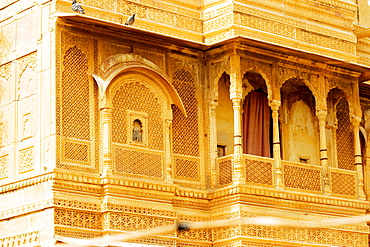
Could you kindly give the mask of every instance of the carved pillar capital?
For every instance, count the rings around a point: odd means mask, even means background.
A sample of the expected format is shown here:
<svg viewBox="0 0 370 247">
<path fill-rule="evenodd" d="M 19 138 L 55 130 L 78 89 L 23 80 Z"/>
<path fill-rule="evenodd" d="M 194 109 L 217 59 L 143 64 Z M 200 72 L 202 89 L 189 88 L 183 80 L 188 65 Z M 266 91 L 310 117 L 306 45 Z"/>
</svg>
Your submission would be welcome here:
<svg viewBox="0 0 370 247">
<path fill-rule="evenodd" d="M 281 102 L 276 100 L 272 100 L 270 103 L 271 110 L 274 111 L 278 111 L 281 105 Z"/>
<path fill-rule="evenodd" d="M 318 110 L 317 112 L 316 110 L 316 115 L 319 120 L 319 122 L 326 121 L 327 113 L 327 111 L 325 110 Z"/>
<path fill-rule="evenodd" d="M 359 126 L 362 119 L 361 117 L 357 116 L 353 116 L 352 121 L 352 125 L 355 126 Z"/>
</svg>

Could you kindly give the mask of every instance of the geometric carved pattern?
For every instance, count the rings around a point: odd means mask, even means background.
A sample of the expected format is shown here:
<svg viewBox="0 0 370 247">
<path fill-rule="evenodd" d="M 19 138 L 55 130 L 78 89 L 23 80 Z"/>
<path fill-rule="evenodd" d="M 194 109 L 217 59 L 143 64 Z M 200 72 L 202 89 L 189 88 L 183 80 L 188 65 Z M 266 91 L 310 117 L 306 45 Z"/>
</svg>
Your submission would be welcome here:
<svg viewBox="0 0 370 247">
<path fill-rule="evenodd" d="M 33 169 L 33 147 L 29 147 L 31 148 L 24 149 L 19 151 L 20 161 L 20 173 L 29 171 Z"/>
<path fill-rule="evenodd" d="M 351 174 L 335 172 L 331 171 L 331 176 L 332 190 L 333 194 L 339 195 L 356 196 L 356 176 L 355 174 Z"/>
<path fill-rule="evenodd" d="M 77 143 L 67 142 L 67 140 L 64 144 L 65 151 L 64 152 L 64 157 L 67 159 L 75 160 L 77 161 L 88 162 L 89 160 L 89 145 L 88 145 Z"/>
<path fill-rule="evenodd" d="M 271 239 L 282 241 L 287 241 L 328 246 L 367 246 L 367 233 L 361 232 L 352 232 L 330 229 L 318 229 L 296 228 L 292 228 L 272 226 L 252 225 L 241 225 L 241 230 L 237 226 L 216 228 L 214 234 L 214 240 L 218 240 L 227 239 L 233 236 L 237 236 L 241 234 L 249 238 L 258 238 L 260 241 L 256 243 L 243 240 L 241 245 L 218 244 L 214 246 L 237 246 L 264 247 L 271 246 L 288 247 L 299 246 L 294 244 L 272 243 Z M 267 239 L 266 243 L 262 242 L 261 239 Z M 311 244 L 306 246 L 312 246 Z M 302 222 L 303 226 L 304 222 Z"/>
<path fill-rule="evenodd" d="M 278 220 L 286 223 L 301 224 L 302 228 L 250 224 L 245 220 L 242 224 L 236 223 L 229 226 L 219 227 L 213 228 L 213 241 L 220 242 L 213 245 L 218 247 L 245 246 L 255 247 L 276 246 L 286 247 L 291 246 L 311 246 L 316 245 L 323 246 L 367 246 L 368 228 L 366 225 L 363 229 L 351 228 L 345 229 L 337 228 L 324 228 L 320 229 L 310 228 L 304 228 L 307 222 L 306 220 L 302 220 L 289 218 L 281 218 Z M 243 212 L 236 218 L 243 217 L 253 217 L 264 216 L 262 215 L 254 215 L 254 213 L 247 213 Z M 245 236 L 246 240 L 235 242 L 236 241 L 231 242 L 230 239 L 239 236 Z M 235 214 L 229 214 L 227 219 L 235 219 Z M 317 223 L 313 220 L 309 220 L 314 224 Z M 278 240 L 278 242 L 272 241 L 270 240 Z M 223 243 L 226 238 L 228 241 Z M 286 242 L 293 242 L 293 243 L 283 243 Z M 294 243 L 301 243 L 295 245 Z"/>
<path fill-rule="evenodd" d="M 7 155 L 0 157 L 0 179 L 6 178 L 8 175 L 8 155 Z"/>
<path fill-rule="evenodd" d="M 112 116 L 112 140 L 116 143 L 125 144 L 129 141 L 127 136 L 128 130 L 131 131 L 132 126 L 127 126 L 128 122 L 128 115 L 127 111 L 132 111 L 141 112 L 147 114 L 148 124 L 148 133 L 143 133 L 148 139 L 148 149 L 164 150 L 164 126 L 162 108 L 163 102 L 150 88 L 143 84 L 145 82 L 140 78 L 135 78 L 133 79 L 126 80 L 122 84 L 122 80 L 116 83 L 121 83 L 121 85 L 114 95 L 112 105 L 113 103 Z"/>
<path fill-rule="evenodd" d="M 102 233 L 98 233 L 82 231 L 73 230 L 69 230 L 55 229 L 55 235 L 60 236 L 68 237 L 73 238 L 84 239 L 88 239 L 97 238 L 102 236 Z"/>
<path fill-rule="evenodd" d="M 136 244 L 144 244 L 138 246 L 143 246 L 143 247 L 147 246 L 150 247 L 150 246 L 154 247 L 155 246 L 172 247 L 176 247 L 179 245 L 176 245 L 176 240 L 169 240 L 157 238 L 152 237 L 154 238 L 142 238 L 130 241 Z M 125 244 L 123 245 L 128 247 L 130 245 Z M 132 246 L 131 244 L 130 246 Z"/>
<path fill-rule="evenodd" d="M 173 218 L 177 218 L 177 214 L 175 211 L 171 211 L 163 209 L 156 209 L 148 207 L 131 206 L 127 205 L 115 204 L 111 203 L 107 203 L 103 210 L 108 211 L 117 211 L 123 213 L 133 214 L 148 215 L 159 217 Z"/>
<path fill-rule="evenodd" d="M 218 165 L 218 182 L 220 186 L 230 184 L 232 181 L 232 157 L 228 157 L 226 158 L 219 158 L 217 159 Z"/>
<path fill-rule="evenodd" d="M 74 46 L 67 50 L 63 58 L 62 86 L 62 92 L 61 94 L 62 100 L 61 104 L 62 108 L 61 115 L 62 127 L 62 136 L 83 140 L 90 140 L 90 125 L 89 82 L 89 78 L 87 61 L 87 57 L 80 49 Z"/>
<path fill-rule="evenodd" d="M 286 187 L 305 190 L 314 191 L 321 191 L 321 172 L 320 168 L 306 167 L 302 164 L 295 164 L 289 163 L 288 165 L 286 161 L 283 161 L 284 164 L 283 169 L 284 179 L 284 183 Z"/>
<path fill-rule="evenodd" d="M 349 116 L 349 109 L 348 104 L 344 96 L 337 105 L 336 108 L 336 115 L 338 122 L 338 127 L 336 131 L 337 155 L 338 164 L 338 168 L 343 169 L 350 170 L 354 170 L 354 143 L 353 128 Z"/>
<path fill-rule="evenodd" d="M 273 185 L 273 174 L 272 167 L 273 169 L 272 162 L 274 162 L 270 159 L 268 160 L 266 159 L 264 160 L 252 157 L 248 157 L 244 156 L 245 157 L 246 177 L 246 182 L 251 183 L 263 184 L 268 185 Z"/>
<path fill-rule="evenodd" d="M 0 246 L 2 247 L 9 246 L 40 246 L 39 243 L 40 243 L 39 232 L 37 231 L 32 231 L 34 232 L 29 232 L 16 235 L 10 236 L 4 238 L 0 238 Z"/>
<path fill-rule="evenodd" d="M 115 145 L 114 152 L 114 160 L 115 172 L 130 174 L 142 175 L 147 176 L 161 178 L 163 177 L 163 162 L 164 162 L 162 153 L 158 153 L 148 152 L 147 150 L 135 149 L 120 148 Z"/>
<path fill-rule="evenodd" d="M 173 78 L 173 84 L 179 94 L 182 101 L 184 105 L 186 112 L 188 116 L 186 118 L 184 115 L 175 105 L 173 108 L 173 145 L 174 153 L 177 154 L 199 157 L 199 137 L 198 114 L 198 102 L 196 94 L 195 82 L 191 74 L 187 71 L 183 69 L 179 69 L 174 73 Z"/>
<path fill-rule="evenodd" d="M 174 155 L 175 163 L 175 178 L 182 178 L 195 180 L 199 180 L 200 176 L 200 166 L 198 158 L 194 159 L 184 157 L 186 158 L 181 157 L 178 155 Z"/>
<path fill-rule="evenodd" d="M 81 211 L 66 209 L 62 209 L 56 208 L 55 210 L 54 223 L 57 225 L 61 225 L 91 229 L 101 230 L 102 228 L 102 215 L 98 213 L 89 212 Z"/>
<path fill-rule="evenodd" d="M 181 231 L 181 230 L 177 232 L 177 237 L 181 239 L 191 240 L 204 241 L 212 241 L 212 230 L 210 229 L 200 229 L 194 230 L 196 229 L 192 229 L 188 231 Z"/>
<path fill-rule="evenodd" d="M 104 215 L 105 222 L 109 222 L 109 228 L 111 229 L 125 231 L 137 231 L 150 228 L 159 227 L 163 227 L 175 223 L 174 219 L 164 218 L 149 216 L 127 214 L 121 213 L 111 212 Z"/>
</svg>

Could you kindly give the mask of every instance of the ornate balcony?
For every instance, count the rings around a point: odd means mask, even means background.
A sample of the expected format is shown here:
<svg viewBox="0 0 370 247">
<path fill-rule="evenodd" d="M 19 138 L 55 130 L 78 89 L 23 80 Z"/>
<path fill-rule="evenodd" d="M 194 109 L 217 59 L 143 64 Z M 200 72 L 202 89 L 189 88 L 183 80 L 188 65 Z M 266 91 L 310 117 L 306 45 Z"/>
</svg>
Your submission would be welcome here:
<svg viewBox="0 0 370 247">
<path fill-rule="evenodd" d="M 320 166 L 283 160 L 281 162 L 281 174 L 282 175 L 278 175 L 277 162 L 273 160 L 275 159 L 245 154 L 243 154 L 242 161 L 243 170 L 245 175 L 245 188 L 256 189 L 268 191 L 266 195 L 275 194 L 271 191 L 279 191 L 288 194 L 294 194 L 302 196 L 293 198 L 304 198 L 308 200 L 309 196 L 324 198 L 331 198 L 351 200 L 361 200 L 359 190 L 361 189 L 356 171 L 341 169 L 330 167 L 327 172 Z M 236 172 L 233 168 L 234 159 L 233 155 L 227 155 L 217 159 L 217 169 L 218 189 L 233 187 L 233 178 Z M 282 186 L 278 186 L 278 176 L 282 178 Z M 330 189 L 324 189 L 326 182 Z"/>
</svg>

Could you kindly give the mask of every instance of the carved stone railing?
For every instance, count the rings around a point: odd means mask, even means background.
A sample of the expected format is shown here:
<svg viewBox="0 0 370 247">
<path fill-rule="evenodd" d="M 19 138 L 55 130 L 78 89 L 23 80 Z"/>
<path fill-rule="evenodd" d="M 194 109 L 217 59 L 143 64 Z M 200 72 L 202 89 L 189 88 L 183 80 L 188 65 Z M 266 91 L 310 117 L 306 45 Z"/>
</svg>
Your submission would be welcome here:
<svg viewBox="0 0 370 247">
<path fill-rule="evenodd" d="M 357 196 L 357 182 L 356 171 L 346 170 L 335 168 L 329 168 L 330 170 L 331 184 L 332 194 L 336 196 L 355 197 Z"/>
<path fill-rule="evenodd" d="M 308 164 L 292 162 L 288 161 L 282 161 L 283 167 L 283 178 L 284 184 L 287 189 L 295 189 L 307 191 L 312 192 L 322 192 L 322 170 L 321 166 L 316 166 Z"/>
<path fill-rule="evenodd" d="M 248 184 L 265 185 L 270 186 L 274 186 L 274 181 L 275 181 L 274 177 L 273 166 L 273 159 L 264 157 L 256 156 L 245 154 L 243 154 L 243 164 L 245 165 L 246 179 L 246 183 Z"/>
<path fill-rule="evenodd" d="M 217 159 L 217 176 L 218 184 L 219 186 L 223 186 L 228 185 L 232 183 L 232 161 L 233 155 L 227 155 L 229 156 L 224 156 Z"/>
<path fill-rule="evenodd" d="M 274 186 L 274 178 L 273 159 L 257 156 L 243 154 L 242 163 L 245 168 L 246 182 L 248 184 L 260 185 L 265 186 Z M 229 156 L 224 156 L 217 159 L 217 178 L 219 186 L 223 186 L 228 185 L 232 183 L 232 178 L 233 170 L 232 165 L 233 155 L 227 155 Z"/>
<path fill-rule="evenodd" d="M 323 183 L 324 179 L 322 166 L 294 162 L 282 160 L 283 190 L 287 192 L 309 193 L 320 194 L 325 194 L 323 188 Z M 251 155 L 243 154 L 242 160 L 243 170 L 245 173 L 245 184 L 247 187 L 252 186 L 280 189 L 276 184 L 276 171 L 273 158 L 269 158 Z M 330 193 L 328 195 L 336 197 L 352 198 L 353 199 L 357 198 L 359 194 L 358 180 L 356 171 L 347 170 L 335 168 L 329 168 Z M 233 169 L 233 155 L 229 155 L 217 158 L 217 183 L 219 187 L 223 187 L 233 184 Z"/>
</svg>

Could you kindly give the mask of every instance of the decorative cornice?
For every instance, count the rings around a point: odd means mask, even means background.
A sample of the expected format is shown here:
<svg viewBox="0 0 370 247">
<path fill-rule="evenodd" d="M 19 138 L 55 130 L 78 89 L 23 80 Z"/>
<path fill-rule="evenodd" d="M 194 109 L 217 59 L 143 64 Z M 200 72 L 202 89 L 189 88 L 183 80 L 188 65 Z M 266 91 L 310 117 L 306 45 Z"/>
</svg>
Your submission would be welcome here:
<svg viewBox="0 0 370 247">
<path fill-rule="evenodd" d="M 26 187 L 41 183 L 55 179 L 54 178 L 55 174 L 51 172 L 48 173 L 44 174 L 43 174 L 30 178 L 18 181 L 13 182 L 8 184 L 2 185 L 0 187 L 0 193 L 3 193 L 20 189 Z"/>
<path fill-rule="evenodd" d="M 354 214 L 360 214 L 368 210 L 370 205 L 368 201 L 361 201 L 353 199 L 347 199 L 322 195 L 298 192 L 292 192 L 286 191 L 284 192 L 273 189 L 263 188 L 249 188 L 245 186 L 231 186 L 214 191 L 210 195 L 212 207 L 218 207 L 225 204 L 225 202 L 231 203 L 235 203 L 235 201 L 243 201 L 243 203 L 252 203 L 271 205 L 269 206 L 277 205 L 285 207 L 299 208 L 305 210 L 311 210 L 335 213 Z"/>
<path fill-rule="evenodd" d="M 27 214 L 38 211 L 43 210 L 48 208 L 52 208 L 53 204 L 53 200 L 51 199 L 46 199 L 48 200 L 43 200 L 41 201 L 28 204 L 0 211 L 0 220 L 1 220 L 13 217 L 18 217 L 21 215 Z"/>
</svg>

